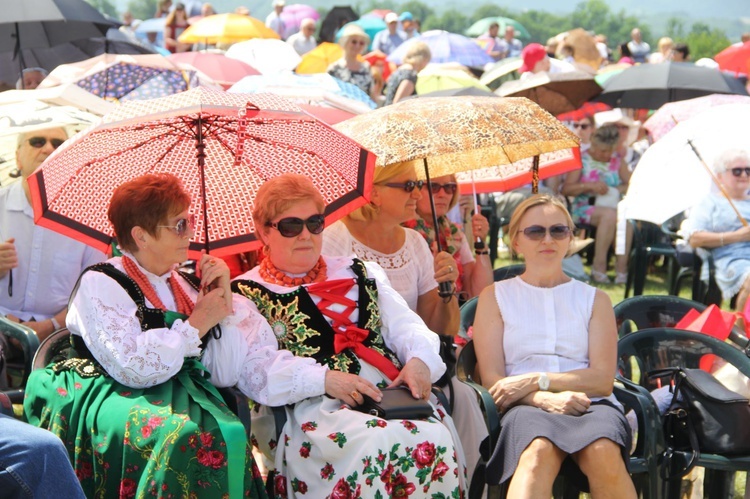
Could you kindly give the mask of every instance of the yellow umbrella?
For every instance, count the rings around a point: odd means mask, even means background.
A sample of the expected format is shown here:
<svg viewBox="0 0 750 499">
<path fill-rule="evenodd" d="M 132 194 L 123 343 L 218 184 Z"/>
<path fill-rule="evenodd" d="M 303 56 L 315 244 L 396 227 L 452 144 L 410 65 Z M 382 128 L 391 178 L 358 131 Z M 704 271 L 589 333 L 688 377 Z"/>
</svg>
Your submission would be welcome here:
<svg viewBox="0 0 750 499">
<path fill-rule="evenodd" d="M 439 67 L 431 68 L 429 66 L 419 73 L 416 85 L 416 93 L 422 94 L 436 91 L 468 87 L 476 87 L 492 92 L 489 88 L 472 75 L 465 71 L 460 69 Z"/>
<path fill-rule="evenodd" d="M 187 28 L 178 38 L 178 42 L 189 44 L 197 43 L 214 44 L 228 44 L 256 38 L 272 38 L 279 39 L 279 35 L 268 27 L 260 20 L 244 15 L 229 13 L 208 16 L 201 19 Z"/>
<path fill-rule="evenodd" d="M 323 42 L 311 51 L 302 56 L 302 62 L 296 67 L 296 72 L 300 74 L 304 74 L 325 73 L 329 65 L 343 57 L 343 49 L 339 44 L 327 42 Z"/>
</svg>

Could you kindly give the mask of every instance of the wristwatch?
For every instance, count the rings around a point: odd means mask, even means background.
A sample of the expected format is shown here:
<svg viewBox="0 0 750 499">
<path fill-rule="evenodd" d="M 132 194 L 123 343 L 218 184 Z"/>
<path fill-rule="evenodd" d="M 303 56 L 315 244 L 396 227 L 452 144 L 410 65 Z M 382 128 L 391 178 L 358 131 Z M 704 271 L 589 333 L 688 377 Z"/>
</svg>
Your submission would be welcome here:
<svg viewBox="0 0 750 499">
<path fill-rule="evenodd" d="M 540 391 L 545 391 L 549 390 L 550 382 L 550 380 L 547 374 L 548 373 L 542 373 L 539 375 L 538 382 L 538 386 Z"/>
</svg>

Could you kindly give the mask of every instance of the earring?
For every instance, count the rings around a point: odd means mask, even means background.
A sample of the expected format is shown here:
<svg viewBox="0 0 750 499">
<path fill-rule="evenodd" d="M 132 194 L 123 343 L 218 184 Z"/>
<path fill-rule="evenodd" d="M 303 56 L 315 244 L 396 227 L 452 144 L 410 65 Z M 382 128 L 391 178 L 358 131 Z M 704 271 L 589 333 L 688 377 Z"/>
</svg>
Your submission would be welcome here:
<svg viewBox="0 0 750 499">
<path fill-rule="evenodd" d="M 262 251 L 263 255 L 267 256 L 270 252 L 270 248 L 267 244 L 263 246 Z"/>
</svg>

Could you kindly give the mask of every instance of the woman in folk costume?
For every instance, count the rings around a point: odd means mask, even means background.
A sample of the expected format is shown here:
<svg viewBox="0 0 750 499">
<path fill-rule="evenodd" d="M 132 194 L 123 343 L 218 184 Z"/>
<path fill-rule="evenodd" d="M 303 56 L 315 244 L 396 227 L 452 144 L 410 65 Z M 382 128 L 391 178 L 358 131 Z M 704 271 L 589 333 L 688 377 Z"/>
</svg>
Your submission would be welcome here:
<svg viewBox="0 0 750 499">
<path fill-rule="evenodd" d="M 177 264 L 186 261 L 193 228 L 190 199 L 175 176 L 165 174 L 143 176 L 119 186 L 114 192 L 108 213 L 123 254 L 85 270 L 71 299 L 67 320 L 72 346 L 68 358 L 50 364 L 46 369 L 34 371 L 29 379 L 24 409 L 29 422 L 53 431 L 66 444 L 79 479 L 88 497 L 140 497 L 152 494 L 161 497 L 266 497 L 242 423 L 229 411 L 216 388 L 236 385 L 248 347 L 239 326 L 250 329 L 264 320 L 230 293 L 228 269 L 223 261 L 204 254 L 196 265 L 201 278 L 175 271 Z"/>
<path fill-rule="evenodd" d="M 287 419 L 276 447 L 274 428 L 262 423 L 266 418 L 253 419 L 253 430 L 260 447 L 268 454 L 275 447 L 275 493 L 279 496 L 336 497 L 398 497 L 403 495 L 456 497 L 462 494 L 463 469 L 462 454 L 450 419 L 438 405 L 431 417 L 419 420 L 387 420 L 350 409 L 363 403 L 365 395 L 380 401 L 382 387 L 404 385 L 415 399 L 431 399 L 431 384 L 444 373 L 437 337 L 389 285 L 385 273 L 378 265 L 353 258 L 320 256 L 325 223 L 323 198 L 306 176 L 287 174 L 268 181 L 257 193 L 252 216 L 260 239 L 264 242 L 266 256 L 260 265 L 233 281 L 233 290 L 251 300 L 268 322 L 267 327 L 253 332 L 248 342 L 254 350 L 242 376 L 243 389 L 254 399 L 267 406 L 286 406 Z"/>
</svg>

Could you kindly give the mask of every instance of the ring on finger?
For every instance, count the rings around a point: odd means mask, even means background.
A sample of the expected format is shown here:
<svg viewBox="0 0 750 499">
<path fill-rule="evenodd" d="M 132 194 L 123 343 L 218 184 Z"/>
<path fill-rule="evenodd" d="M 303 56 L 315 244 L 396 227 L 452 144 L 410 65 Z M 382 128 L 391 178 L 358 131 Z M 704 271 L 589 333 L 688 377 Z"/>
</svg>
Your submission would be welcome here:
<svg viewBox="0 0 750 499">
<path fill-rule="evenodd" d="M 215 259 L 211 259 L 210 261 L 209 259 L 209 265 L 213 266 L 217 263 Z"/>
<path fill-rule="evenodd" d="M 448 267 L 448 272 L 451 273 L 453 272 L 453 267 L 451 266 Z"/>
<path fill-rule="evenodd" d="M 352 398 L 352 399 L 356 400 L 359 398 L 360 394 L 357 390 L 353 390 L 350 394 L 350 395 Z"/>
</svg>

